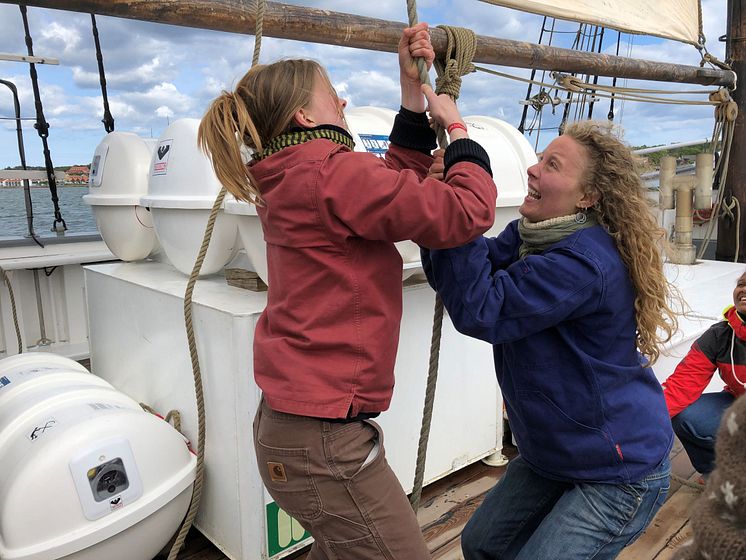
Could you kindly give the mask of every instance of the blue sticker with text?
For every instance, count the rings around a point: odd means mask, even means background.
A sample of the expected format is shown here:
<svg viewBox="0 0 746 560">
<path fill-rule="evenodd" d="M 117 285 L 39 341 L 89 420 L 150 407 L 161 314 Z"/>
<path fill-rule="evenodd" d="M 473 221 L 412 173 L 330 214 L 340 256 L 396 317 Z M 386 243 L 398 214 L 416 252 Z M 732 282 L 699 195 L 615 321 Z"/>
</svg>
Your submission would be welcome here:
<svg viewBox="0 0 746 560">
<path fill-rule="evenodd" d="M 10 384 L 10 380 L 5 376 L 1 377 L 0 378 L 0 389 L 4 387 L 5 386 Z"/>
<path fill-rule="evenodd" d="M 388 135 L 360 134 L 360 136 L 363 146 L 367 152 L 373 153 L 380 157 L 384 155 L 388 148 L 389 142 Z"/>
</svg>

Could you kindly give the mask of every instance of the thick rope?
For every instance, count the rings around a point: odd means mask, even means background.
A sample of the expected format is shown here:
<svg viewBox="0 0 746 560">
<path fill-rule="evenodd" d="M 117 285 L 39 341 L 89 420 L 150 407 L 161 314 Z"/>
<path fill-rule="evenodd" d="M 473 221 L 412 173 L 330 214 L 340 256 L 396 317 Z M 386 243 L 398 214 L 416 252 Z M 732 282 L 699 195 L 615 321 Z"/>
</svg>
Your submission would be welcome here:
<svg viewBox="0 0 746 560">
<path fill-rule="evenodd" d="M 692 488 L 700 492 L 704 491 L 704 485 L 696 482 L 692 482 L 684 478 L 673 473 L 671 473 L 669 478 L 673 481 L 677 482 L 682 485 L 687 487 Z"/>
<path fill-rule="evenodd" d="M 222 187 L 216 198 L 210 213 L 201 246 L 194 266 L 188 281 L 184 297 L 184 316 L 194 380 L 198 419 L 197 462 L 195 480 L 189 509 L 170 551 L 167 560 L 175 560 L 197 515 L 201 498 L 204 474 L 205 421 L 204 402 L 202 379 L 192 319 L 192 295 L 204 260 L 206 255 L 218 213 L 226 195 L 226 188 Z M 255 38 L 255 47 L 252 62 L 252 67 L 258 63 L 261 40 L 261 33 L 266 4 L 266 0 L 257 0 L 257 8 Z M 180 424 L 180 415 L 173 420 Z"/>
<path fill-rule="evenodd" d="M 435 60 L 436 69 L 438 76 L 436 80 L 436 90 L 440 93 L 445 93 L 455 100 L 459 98 L 462 81 L 461 76 L 477 71 L 473 61 L 477 46 L 475 32 L 464 28 L 439 25 L 438 29 L 443 29 L 447 35 L 447 47 L 445 61 Z"/>
<path fill-rule="evenodd" d="M 437 380 L 444 308 L 440 296 L 436 293 L 430 352 L 429 369 L 426 387 L 422 421 L 418 447 L 413 488 L 410 498 L 410 502 L 414 511 L 418 510 L 422 491 L 426 458 Z M 436 71 L 442 68 L 445 72 L 436 79 L 436 93 L 448 93 L 454 100 L 458 98 L 462 76 L 475 70 L 472 62 L 476 45 L 475 35 L 468 30 L 443 26 L 438 26 L 445 30 L 448 38 L 447 57 L 444 63 L 436 62 Z M 416 0 L 407 0 L 407 4 L 410 28 L 417 24 Z M 422 83 L 430 84 L 429 77 L 424 60 L 418 59 L 417 63 Z M 443 148 L 447 147 L 448 142 L 445 130 L 438 126 L 436 130 L 439 146 Z"/>
<path fill-rule="evenodd" d="M 22 354 L 23 350 L 22 338 L 19 323 L 13 288 L 9 278 L 3 268 L 0 266 L 0 277 L 1 275 L 8 290 L 12 313 L 14 327 L 16 334 L 17 340 L 18 354 Z"/>
</svg>

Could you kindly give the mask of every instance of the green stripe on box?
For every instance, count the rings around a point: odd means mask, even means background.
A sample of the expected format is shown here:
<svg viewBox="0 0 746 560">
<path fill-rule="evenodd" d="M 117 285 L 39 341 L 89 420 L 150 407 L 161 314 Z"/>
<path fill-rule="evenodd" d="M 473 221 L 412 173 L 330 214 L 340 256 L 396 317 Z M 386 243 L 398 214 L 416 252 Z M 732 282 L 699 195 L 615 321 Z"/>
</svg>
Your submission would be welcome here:
<svg viewBox="0 0 746 560">
<path fill-rule="evenodd" d="M 311 537 L 311 535 L 301 526 L 299 522 L 291 517 L 274 502 L 267 503 L 265 512 L 266 516 L 267 546 L 267 551 L 270 558 L 285 550 L 294 546 Z"/>
</svg>

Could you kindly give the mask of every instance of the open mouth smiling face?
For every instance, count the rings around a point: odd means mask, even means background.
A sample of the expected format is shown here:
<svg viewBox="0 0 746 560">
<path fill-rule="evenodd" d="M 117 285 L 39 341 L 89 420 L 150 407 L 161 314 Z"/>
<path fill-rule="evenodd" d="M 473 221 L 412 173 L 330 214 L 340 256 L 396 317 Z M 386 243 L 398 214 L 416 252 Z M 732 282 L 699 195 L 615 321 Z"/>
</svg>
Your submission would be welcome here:
<svg viewBox="0 0 746 560">
<path fill-rule="evenodd" d="M 560 136 L 551 142 L 544 151 L 539 162 L 528 169 L 528 192 L 519 210 L 522 216 L 533 223 L 576 213 L 578 208 L 587 207 L 591 205 L 581 183 L 587 164 L 586 148 L 569 136 Z"/>
</svg>

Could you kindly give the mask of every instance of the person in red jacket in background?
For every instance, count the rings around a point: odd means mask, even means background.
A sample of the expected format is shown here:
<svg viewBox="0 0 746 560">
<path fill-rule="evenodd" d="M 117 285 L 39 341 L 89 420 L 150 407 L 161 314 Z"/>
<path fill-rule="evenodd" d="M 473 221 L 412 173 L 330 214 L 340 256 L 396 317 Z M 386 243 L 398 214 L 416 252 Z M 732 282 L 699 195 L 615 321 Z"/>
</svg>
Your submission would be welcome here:
<svg viewBox="0 0 746 560">
<path fill-rule="evenodd" d="M 255 379 L 264 397 L 254 419 L 254 443 L 259 473 L 271 497 L 315 538 L 309 559 L 420 560 L 430 557 L 417 521 L 397 478 L 386 461 L 380 427 L 371 420 L 389 407 L 394 386 L 394 369 L 402 310 L 402 259 L 393 243 L 408 239 L 427 246 L 453 247 L 471 240 L 491 227 L 495 220 L 496 192 L 486 151 L 471 139 L 454 101 L 421 85 L 414 57 L 421 57 L 430 65 L 435 57 L 425 22 L 404 30 L 398 47 L 402 106 L 393 125 L 385 158 L 355 151 L 344 115 L 345 101 L 337 96 L 323 67 L 311 60 L 286 60 L 252 67 L 234 89 L 217 97 L 201 121 L 198 139 L 210 156 L 217 177 L 235 197 L 256 204 L 267 247 L 268 279 L 267 305 L 256 325 L 253 351 Z M 444 181 L 426 177 L 436 139 L 425 112 L 426 97 L 431 118 L 449 131 L 451 143 L 445 153 Z M 241 144 L 253 151 L 249 165 L 243 162 Z"/>
<path fill-rule="evenodd" d="M 714 469 L 715 451 L 715 438 L 723 412 L 735 399 L 746 391 L 746 272 L 738 278 L 733 294 L 734 305 L 727 308 L 723 314 L 724 320 L 713 325 L 694 342 L 688 353 L 678 365 L 673 373 L 663 384 L 665 397 L 674 430 L 681 441 L 695 469 L 706 476 Z M 725 385 L 724 390 L 717 393 L 703 393 L 717 370 Z"/>
</svg>

